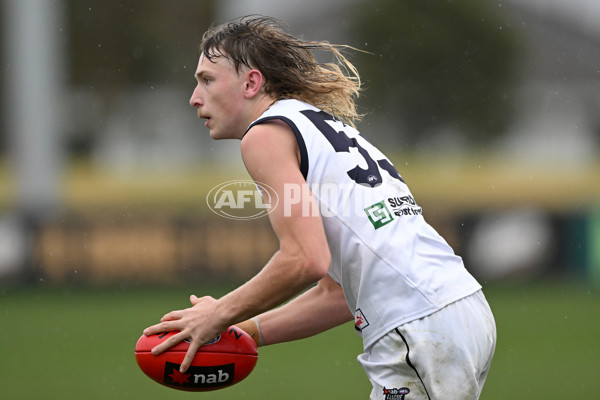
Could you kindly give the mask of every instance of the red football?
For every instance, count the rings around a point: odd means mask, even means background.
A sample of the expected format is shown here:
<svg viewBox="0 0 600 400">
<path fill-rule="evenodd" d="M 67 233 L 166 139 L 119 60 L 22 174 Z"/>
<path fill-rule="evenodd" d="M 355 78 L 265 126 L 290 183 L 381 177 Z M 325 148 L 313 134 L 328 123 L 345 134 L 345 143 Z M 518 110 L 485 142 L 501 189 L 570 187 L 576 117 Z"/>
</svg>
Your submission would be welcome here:
<svg viewBox="0 0 600 400">
<path fill-rule="evenodd" d="M 191 365 L 185 373 L 180 373 L 179 369 L 189 346 L 188 341 L 183 341 L 157 356 L 152 355 L 151 349 L 178 332 L 171 332 L 148 336 L 142 335 L 135 346 L 135 356 L 139 366 L 145 374 L 158 383 L 176 389 L 190 391 L 208 391 L 224 388 L 237 383 L 246 378 L 255 367 L 258 357 L 257 347 L 253 339 L 245 332 L 235 326 L 231 326 L 224 332 L 211 341 L 200 347 L 195 356 Z"/>
</svg>

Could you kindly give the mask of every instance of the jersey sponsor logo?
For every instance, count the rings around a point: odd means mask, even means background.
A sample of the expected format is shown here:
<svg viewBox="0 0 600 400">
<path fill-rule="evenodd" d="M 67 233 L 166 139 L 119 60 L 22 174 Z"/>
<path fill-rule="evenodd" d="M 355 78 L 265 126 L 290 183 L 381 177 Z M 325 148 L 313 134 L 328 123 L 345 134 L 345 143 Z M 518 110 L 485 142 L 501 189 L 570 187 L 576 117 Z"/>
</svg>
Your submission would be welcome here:
<svg viewBox="0 0 600 400">
<path fill-rule="evenodd" d="M 406 387 L 398 388 L 387 388 L 383 387 L 383 393 L 385 397 L 385 400 L 404 400 L 407 394 L 410 393 L 410 389 Z"/>
<path fill-rule="evenodd" d="M 394 215 L 399 217 L 409 215 L 422 215 L 422 208 L 417 205 L 415 199 L 410 195 L 399 197 L 393 197 L 386 199 L 391 208 Z"/>
<path fill-rule="evenodd" d="M 380 201 L 364 209 L 364 210 L 375 229 L 378 229 L 386 225 L 394 220 L 393 216 L 387 208 L 384 201 Z"/>
<path fill-rule="evenodd" d="M 175 363 L 165 362 L 164 382 L 171 385 L 186 387 L 201 388 L 205 388 L 226 386 L 232 383 L 234 378 L 234 364 L 229 364 L 214 366 L 203 367 L 197 366 L 192 366 L 184 373 L 179 372 L 180 365 Z"/>
<path fill-rule="evenodd" d="M 364 210 L 375 229 L 378 229 L 393 221 L 397 217 L 422 215 L 422 208 L 417 205 L 412 195 L 404 195 L 406 196 L 394 197 L 390 197 L 384 200 L 374 204 L 364 209 Z"/>
<path fill-rule="evenodd" d="M 369 326 L 369 323 L 365 316 L 362 312 L 360 308 L 355 311 L 355 328 L 358 332 L 362 332 L 362 330 L 368 326 Z"/>
</svg>

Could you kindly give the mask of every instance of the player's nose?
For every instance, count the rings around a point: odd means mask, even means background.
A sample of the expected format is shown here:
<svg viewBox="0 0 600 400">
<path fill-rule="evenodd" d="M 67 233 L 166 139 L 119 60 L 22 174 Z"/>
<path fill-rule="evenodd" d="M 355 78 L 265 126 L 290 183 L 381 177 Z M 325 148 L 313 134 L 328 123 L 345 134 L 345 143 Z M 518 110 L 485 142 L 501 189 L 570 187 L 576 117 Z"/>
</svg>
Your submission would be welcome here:
<svg viewBox="0 0 600 400">
<path fill-rule="evenodd" d="M 193 107 L 198 108 L 203 105 L 202 99 L 200 95 L 199 85 L 197 85 L 194 90 L 190 99 L 190 105 Z"/>
</svg>

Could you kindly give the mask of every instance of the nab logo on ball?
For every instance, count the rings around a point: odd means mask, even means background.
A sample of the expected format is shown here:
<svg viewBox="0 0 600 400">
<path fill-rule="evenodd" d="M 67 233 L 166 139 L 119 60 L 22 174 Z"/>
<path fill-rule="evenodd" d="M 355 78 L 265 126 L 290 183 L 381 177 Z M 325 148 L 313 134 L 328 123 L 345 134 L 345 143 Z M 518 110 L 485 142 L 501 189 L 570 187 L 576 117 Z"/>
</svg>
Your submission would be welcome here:
<svg viewBox="0 0 600 400">
<path fill-rule="evenodd" d="M 189 348 L 189 341 L 182 341 L 156 356 L 151 353 L 152 349 L 178 333 L 177 331 L 148 336 L 142 335 L 136 344 L 135 351 L 136 360 L 141 370 L 154 381 L 171 388 L 187 391 L 207 391 L 221 389 L 235 384 L 245 379 L 255 367 L 258 357 L 257 345 L 249 335 L 235 326 L 231 326 L 214 339 L 201 346 L 193 357 L 190 367 L 183 373 L 179 372 L 180 366 Z"/>
<path fill-rule="evenodd" d="M 179 372 L 180 365 L 175 363 L 165 362 L 164 382 L 169 385 L 173 385 L 178 386 L 194 388 L 216 388 L 224 386 L 232 385 L 235 374 L 235 368 L 234 364 L 230 364 L 206 367 L 198 366 L 192 366 L 184 373 Z"/>
</svg>

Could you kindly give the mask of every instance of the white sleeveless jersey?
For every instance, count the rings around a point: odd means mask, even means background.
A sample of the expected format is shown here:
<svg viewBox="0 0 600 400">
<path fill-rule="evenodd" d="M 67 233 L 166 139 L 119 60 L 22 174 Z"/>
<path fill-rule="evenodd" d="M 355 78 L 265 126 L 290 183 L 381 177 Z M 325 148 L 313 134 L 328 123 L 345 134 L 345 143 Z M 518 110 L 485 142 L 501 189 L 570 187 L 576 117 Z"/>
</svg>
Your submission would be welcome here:
<svg viewBox="0 0 600 400">
<path fill-rule="evenodd" d="M 301 170 L 319 206 L 332 259 L 328 274 L 342 286 L 348 305 L 355 316 L 355 328 L 362 337 L 365 349 L 393 329 L 407 322 L 424 317 L 457 300 L 476 292 L 481 287 L 465 268 L 462 261 L 436 231 L 424 221 L 422 212 L 405 183 L 389 160 L 354 129 L 313 106 L 297 100 L 280 100 L 249 126 L 275 119 L 287 122 L 297 138 L 301 156 Z M 282 202 L 300 198 L 293 192 L 295 188 L 289 188 Z"/>
</svg>

